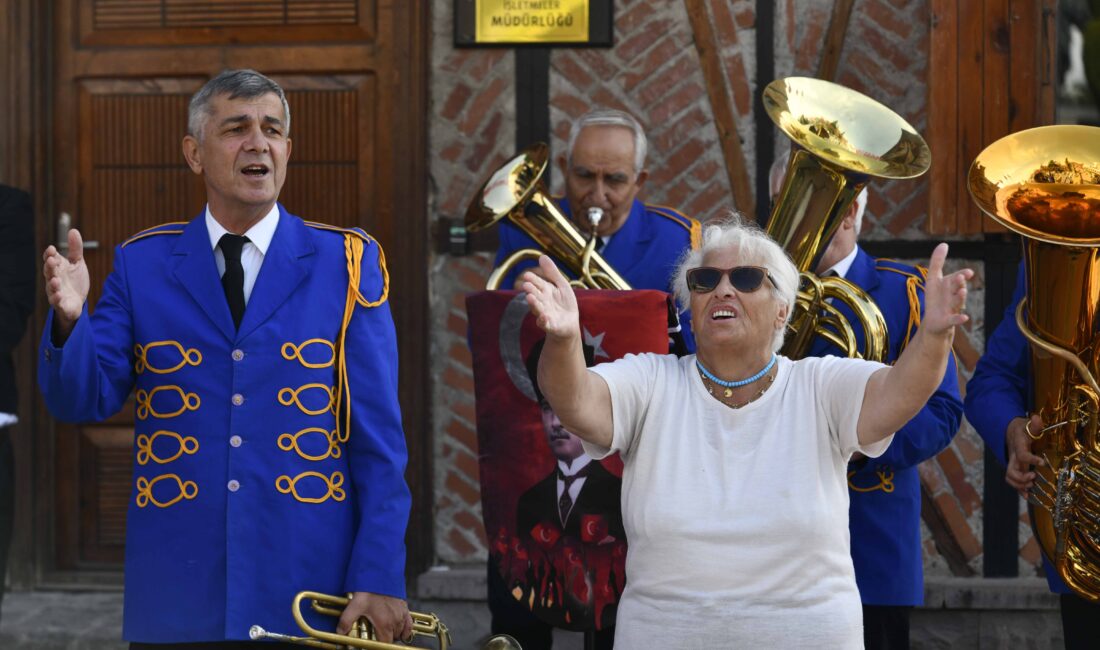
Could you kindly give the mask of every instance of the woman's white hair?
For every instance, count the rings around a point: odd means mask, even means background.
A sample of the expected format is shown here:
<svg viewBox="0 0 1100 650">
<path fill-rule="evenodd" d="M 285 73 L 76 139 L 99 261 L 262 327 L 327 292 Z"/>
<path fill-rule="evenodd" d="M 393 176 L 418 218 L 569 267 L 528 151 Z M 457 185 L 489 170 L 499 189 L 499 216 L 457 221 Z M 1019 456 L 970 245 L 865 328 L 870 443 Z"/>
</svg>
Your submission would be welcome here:
<svg viewBox="0 0 1100 650">
<path fill-rule="evenodd" d="M 736 212 L 731 211 L 724 219 L 707 224 L 703 229 L 701 247 L 687 251 L 681 256 L 673 276 L 673 285 L 676 299 L 682 311 L 690 308 L 690 293 L 686 280 L 687 271 L 700 266 L 708 253 L 720 250 L 734 250 L 741 264 L 763 266 L 768 269 L 773 282 L 764 281 L 779 301 L 787 306 L 787 317 L 783 327 L 776 330 L 772 351 L 778 351 L 782 346 L 788 325 L 793 314 L 799 281 L 799 273 L 787 253 L 759 227 L 746 221 Z"/>
</svg>

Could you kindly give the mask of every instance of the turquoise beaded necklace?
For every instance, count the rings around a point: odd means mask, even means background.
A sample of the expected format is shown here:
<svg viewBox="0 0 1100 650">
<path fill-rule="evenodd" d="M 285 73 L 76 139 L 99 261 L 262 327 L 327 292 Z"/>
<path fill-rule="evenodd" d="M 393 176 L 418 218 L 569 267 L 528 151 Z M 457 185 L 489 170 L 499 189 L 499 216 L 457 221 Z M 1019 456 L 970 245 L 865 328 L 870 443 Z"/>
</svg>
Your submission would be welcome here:
<svg viewBox="0 0 1100 650">
<path fill-rule="evenodd" d="M 732 394 L 732 389 L 750 384 L 764 377 L 772 368 L 776 363 L 778 357 L 774 353 L 766 366 L 757 373 L 750 377 L 742 380 L 734 381 L 726 381 L 719 378 L 712 373 L 696 357 L 696 365 L 705 378 L 715 384 L 726 388 L 725 396 L 729 398 Z"/>
</svg>

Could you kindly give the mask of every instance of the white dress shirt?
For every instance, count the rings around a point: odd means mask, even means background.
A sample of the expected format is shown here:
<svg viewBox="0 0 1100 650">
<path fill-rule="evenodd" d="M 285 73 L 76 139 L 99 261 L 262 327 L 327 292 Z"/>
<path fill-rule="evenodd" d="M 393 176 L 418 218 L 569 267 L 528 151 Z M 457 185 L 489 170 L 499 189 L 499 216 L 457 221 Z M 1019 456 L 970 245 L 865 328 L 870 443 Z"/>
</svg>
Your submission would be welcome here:
<svg viewBox="0 0 1100 650">
<path fill-rule="evenodd" d="M 265 256 L 274 234 L 279 220 L 278 206 L 274 205 L 268 214 L 243 234 L 250 240 L 242 249 L 241 261 L 244 275 L 243 288 L 245 303 L 247 304 Z M 206 223 L 220 278 L 225 273 L 225 257 L 218 244 L 222 236 L 229 232 L 215 219 L 207 205 L 205 215 Z"/>
<path fill-rule="evenodd" d="M 854 262 L 858 253 L 858 246 L 854 246 L 852 250 L 848 255 L 821 274 L 821 278 L 833 272 L 837 276 L 841 278 L 846 278 L 846 275 L 850 269 Z"/>
</svg>

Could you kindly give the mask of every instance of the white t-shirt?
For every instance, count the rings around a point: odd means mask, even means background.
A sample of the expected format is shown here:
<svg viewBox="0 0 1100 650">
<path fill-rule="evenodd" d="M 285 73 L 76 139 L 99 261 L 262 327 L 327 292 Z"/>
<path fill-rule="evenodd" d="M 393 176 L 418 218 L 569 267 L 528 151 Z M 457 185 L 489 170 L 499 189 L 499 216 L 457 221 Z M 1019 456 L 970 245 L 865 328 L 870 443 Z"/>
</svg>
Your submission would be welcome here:
<svg viewBox="0 0 1100 650">
<path fill-rule="evenodd" d="M 857 450 L 872 458 L 884 452 L 893 437 L 863 448 L 858 444 L 856 426 L 868 378 L 883 364 L 835 357 L 810 358 L 795 362 L 780 356 L 775 381 L 759 400 L 733 410 L 709 395 L 696 369 L 695 358 L 643 353 L 592 368 L 610 387 L 614 430 L 611 450 L 585 443 L 587 453 L 597 459 L 617 450 L 624 461 L 622 511 L 629 547 L 626 563 L 627 583 L 617 613 L 616 647 L 628 648 L 862 648 L 861 606 L 849 550 L 847 460 Z"/>
</svg>

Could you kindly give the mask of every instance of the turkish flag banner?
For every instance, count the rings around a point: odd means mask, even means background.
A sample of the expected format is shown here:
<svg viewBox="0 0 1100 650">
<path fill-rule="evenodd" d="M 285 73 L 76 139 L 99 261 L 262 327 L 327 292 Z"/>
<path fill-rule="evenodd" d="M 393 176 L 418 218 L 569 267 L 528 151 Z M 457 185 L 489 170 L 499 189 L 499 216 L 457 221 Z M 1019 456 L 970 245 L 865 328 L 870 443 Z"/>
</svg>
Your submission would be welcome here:
<svg viewBox="0 0 1100 650">
<path fill-rule="evenodd" d="M 617 603 L 625 583 L 626 542 L 620 507 L 622 464 L 617 455 L 598 462 L 585 454 L 578 438 L 563 427 L 537 385 L 537 367 L 544 337 L 528 307 L 525 294 L 513 291 L 487 291 L 469 295 L 466 301 L 473 361 L 483 517 L 490 553 L 490 571 L 496 571 L 513 597 L 545 622 L 556 627 L 578 631 L 602 629 L 614 624 Z M 577 290 L 577 296 L 586 362 L 589 366 L 641 352 L 669 353 L 667 294 L 657 291 Z"/>
</svg>

